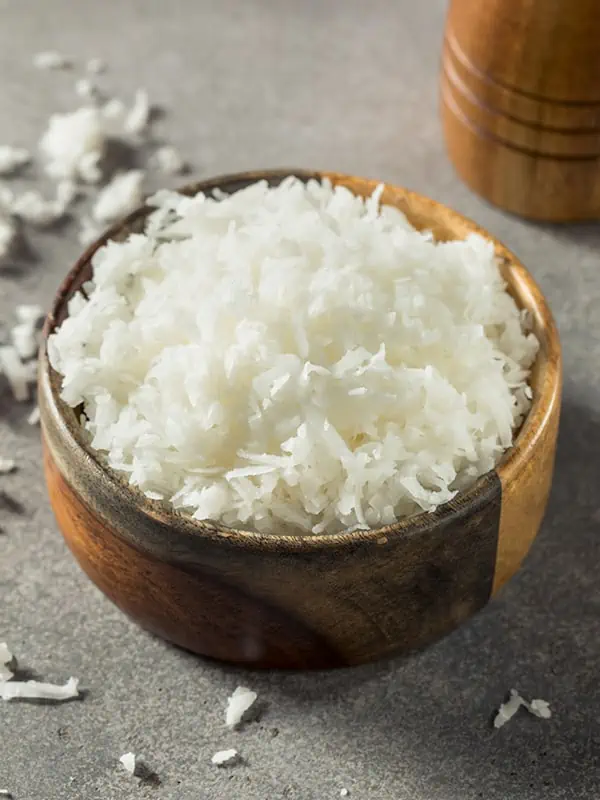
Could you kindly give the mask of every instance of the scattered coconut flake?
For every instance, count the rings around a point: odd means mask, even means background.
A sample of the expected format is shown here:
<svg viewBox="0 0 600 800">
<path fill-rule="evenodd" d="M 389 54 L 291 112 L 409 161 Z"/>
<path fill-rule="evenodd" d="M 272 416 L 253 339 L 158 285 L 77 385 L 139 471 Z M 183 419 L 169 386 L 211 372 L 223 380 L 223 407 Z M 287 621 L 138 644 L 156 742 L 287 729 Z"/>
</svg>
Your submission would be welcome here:
<svg viewBox="0 0 600 800">
<path fill-rule="evenodd" d="M 103 231 L 102 227 L 93 221 L 90 217 L 85 216 L 81 218 L 81 226 L 78 233 L 78 237 L 79 243 L 83 246 L 87 246 L 99 238 Z"/>
<path fill-rule="evenodd" d="M 0 213 L 0 262 L 2 262 L 10 253 L 16 238 L 16 228 L 10 217 L 4 215 Z"/>
<path fill-rule="evenodd" d="M 40 149 L 46 161 L 46 171 L 52 178 L 61 179 L 81 180 L 91 183 L 97 182 L 100 176 L 98 164 L 103 155 L 106 142 L 106 133 L 100 111 L 94 107 L 84 106 L 73 112 L 51 115 L 47 129 L 40 141 Z"/>
<path fill-rule="evenodd" d="M 541 699 L 535 699 L 530 702 L 526 701 L 515 689 L 510 690 L 509 700 L 500 706 L 494 720 L 493 724 L 496 729 L 500 728 L 514 716 L 521 707 L 523 707 L 532 714 L 540 718 L 547 719 L 551 717 L 551 710 L 548 702 Z"/>
<path fill-rule="evenodd" d="M 88 78 L 81 78 L 76 81 L 75 86 L 75 93 L 80 97 L 86 100 L 96 101 L 99 96 L 99 90 L 95 83 Z"/>
<path fill-rule="evenodd" d="M 348 797 L 350 793 L 348 789 L 347 788 L 344 788 L 340 789 L 340 796 L 343 797 Z"/>
<path fill-rule="evenodd" d="M 226 711 L 226 725 L 233 728 L 240 724 L 245 714 L 255 702 L 257 698 L 257 693 L 243 686 L 238 686 L 228 700 Z"/>
<path fill-rule="evenodd" d="M 76 194 L 75 184 L 69 180 L 65 180 L 58 183 L 56 199 L 46 200 L 38 190 L 29 190 L 14 199 L 11 211 L 17 216 L 35 226 L 42 227 L 47 227 L 53 224 L 63 217 Z"/>
<path fill-rule="evenodd" d="M 169 145 L 165 145 L 156 150 L 150 159 L 150 165 L 156 168 L 165 174 L 175 175 L 180 173 L 185 169 L 186 164 L 178 150 L 174 147 Z"/>
<path fill-rule="evenodd" d="M 104 104 L 101 110 L 103 117 L 108 120 L 114 120 L 124 116 L 126 112 L 126 107 L 123 101 L 118 98 L 112 98 Z"/>
<path fill-rule="evenodd" d="M 0 475 L 5 475 L 15 471 L 16 467 L 16 463 L 14 459 L 0 456 Z M 0 649 L 0 681 L 2 678 L 1 663 L 2 654 Z"/>
<path fill-rule="evenodd" d="M 548 702 L 542 699 L 533 699 L 529 705 L 528 709 L 533 715 L 543 719 L 549 719 L 552 715 L 552 713 Z"/>
<path fill-rule="evenodd" d="M 142 187 L 145 173 L 141 170 L 132 170 L 116 175 L 113 179 L 99 194 L 92 210 L 92 217 L 96 222 L 107 224 L 115 221 L 125 216 L 141 204 L 143 198 Z"/>
<path fill-rule="evenodd" d="M 78 680 L 72 677 L 63 685 L 59 685 L 34 681 L 18 682 L 20 681 L 12 681 L 4 683 L 0 683 L 0 698 L 5 701 L 17 699 L 30 699 L 54 701 L 63 701 L 74 698 L 79 697 L 78 684 Z"/>
<path fill-rule="evenodd" d="M 42 70 L 58 70 L 67 69 L 72 66 L 72 61 L 62 54 L 56 51 L 44 51 L 35 55 L 33 59 L 33 63 L 36 68 Z"/>
<path fill-rule="evenodd" d="M 40 409 L 37 404 L 32 410 L 28 416 L 27 421 L 28 425 L 33 426 L 37 426 L 40 422 Z"/>
<path fill-rule="evenodd" d="M 4 374 L 11 388 L 14 398 L 18 402 L 26 402 L 29 398 L 29 386 L 30 380 L 29 373 L 19 357 L 17 350 L 13 346 L 0 346 L 0 372 Z"/>
<path fill-rule="evenodd" d="M 44 312 L 41 306 L 36 304 L 18 304 L 15 309 L 15 314 L 16 318 L 19 323 L 30 325 L 35 328 L 44 316 Z"/>
<path fill-rule="evenodd" d="M 31 154 L 26 149 L 4 145 L 0 145 L 0 176 L 9 175 L 18 170 L 31 161 Z"/>
<path fill-rule="evenodd" d="M 219 766 L 226 765 L 238 760 L 239 756 L 238 751 L 234 748 L 226 750 L 219 751 L 214 754 L 211 759 L 212 764 Z"/>
<path fill-rule="evenodd" d="M 86 69 L 88 73 L 95 74 L 100 74 L 106 71 L 106 62 L 102 59 L 97 57 L 89 59 L 86 65 Z"/>
<path fill-rule="evenodd" d="M 129 752 L 122 755 L 119 759 L 120 762 L 126 771 L 131 775 L 135 775 L 136 765 L 136 756 L 133 752 Z"/>
<path fill-rule="evenodd" d="M 1 788 L 0 793 L 0 797 L 9 798 L 9 800 L 13 800 L 13 796 L 11 792 L 7 790 Z"/>
<path fill-rule="evenodd" d="M 8 681 L 13 677 L 14 673 L 11 667 L 13 667 L 15 663 L 15 658 L 5 642 L 0 642 L 0 683 Z"/>
<path fill-rule="evenodd" d="M 128 134 L 137 135 L 144 133 L 148 126 L 150 119 L 150 114 L 151 110 L 148 93 L 143 89 L 139 89 L 135 95 L 134 103 L 127 115 L 124 124 L 124 129 Z"/>
<path fill-rule="evenodd" d="M 32 326 L 27 323 L 21 323 L 11 328 L 11 337 L 13 345 L 19 356 L 23 360 L 27 360 L 34 357 L 38 349 L 38 343 L 35 330 Z"/>
</svg>

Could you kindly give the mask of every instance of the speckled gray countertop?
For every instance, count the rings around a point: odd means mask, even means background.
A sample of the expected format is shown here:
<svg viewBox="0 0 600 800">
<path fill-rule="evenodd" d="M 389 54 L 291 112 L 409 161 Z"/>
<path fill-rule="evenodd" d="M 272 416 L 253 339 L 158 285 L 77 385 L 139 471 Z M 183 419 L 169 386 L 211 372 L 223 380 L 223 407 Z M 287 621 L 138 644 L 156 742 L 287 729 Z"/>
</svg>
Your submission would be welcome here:
<svg viewBox="0 0 600 800">
<path fill-rule="evenodd" d="M 41 473 L 38 431 L 26 425 L 27 407 L 15 407 L 0 383 L 0 449 L 17 457 L 20 470 L 2 480 L 2 487 L 25 507 L 22 516 L 0 513 L 0 640 L 8 640 L 26 668 L 50 680 L 79 676 L 87 692 L 83 701 L 57 706 L 3 704 L 0 708 L 0 788 L 10 789 L 17 800 L 57 800 L 64 798 L 209 800 L 326 800 L 349 788 L 351 800 L 593 800 L 600 797 L 600 586 L 600 226 L 553 227 L 527 224 L 485 205 L 459 182 L 445 156 L 437 115 L 437 72 L 445 2 L 329 0 L 104 0 L 0 0 L 0 142 L 34 147 L 50 112 L 75 106 L 74 73 L 39 73 L 30 64 L 34 52 L 55 47 L 80 61 L 99 55 L 110 64 L 104 83 L 128 99 L 137 87 L 146 87 L 166 112 L 158 130 L 185 153 L 198 176 L 273 166 L 321 167 L 377 177 L 417 189 L 470 215 L 513 248 L 537 278 L 551 302 L 562 334 L 566 373 L 563 414 L 554 490 L 544 527 L 523 569 L 486 610 L 457 632 L 420 655 L 365 668 L 318 675 L 249 674 L 191 657 L 142 632 L 110 605 L 79 571 L 60 538 L 47 502 Z M 57 231 L 28 235 L 30 253 L 17 268 L 0 275 L 0 321 L 11 324 L 13 304 L 32 299 L 46 305 L 78 250 L 74 224 Z M 555 715 L 547 722 L 522 713 L 499 732 L 490 727 L 493 710 L 511 687 L 550 701 Z M 226 695 L 241 681 L 257 689 L 265 704 L 260 720 L 232 735 L 223 726 Z M 138 784 L 119 769 L 118 757 L 129 749 L 141 754 L 162 779 L 160 785 Z M 209 765 L 214 750 L 232 746 L 239 748 L 246 762 L 230 770 Z"/>
</svg>

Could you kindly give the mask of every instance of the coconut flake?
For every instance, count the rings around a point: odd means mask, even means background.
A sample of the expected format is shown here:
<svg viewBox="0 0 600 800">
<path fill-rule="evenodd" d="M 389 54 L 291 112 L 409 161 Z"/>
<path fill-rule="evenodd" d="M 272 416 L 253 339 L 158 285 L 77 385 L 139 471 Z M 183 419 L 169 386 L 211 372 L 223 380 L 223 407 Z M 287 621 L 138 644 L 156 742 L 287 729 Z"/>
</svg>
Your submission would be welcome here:
<svg viewBox="0 0 600 800">
<path fill-rule="evenodd" d="M 214 754 L 211 759 L 212 764 L 219 766 L 229 765 L 238 760 L 239 754 L 237 750 L 232 748 L 230 749 L 219 751 Z"/>
<path fill-rule="evenodd" d="M 112 98 L 104 104 L 101 110 L 102 116 L 107 120 L 117 120 L 125 115 L 126 111 L 126 107 L 122 100 L 118 98 Z"/>
<path fill-rule="evenodd" d="M 350 793 L 348 789 L 346 788 L 341 788 L 340 791 L 340 796 L 343 797 L 348 797 Z"/>
<path fill-rule="evenodd" d="M 132 752 L 127 752 L 120 757 L 119 760 L 123 767 L 132 777 L 135 773 L 136 767 L 136 755 Z"/>
<path fill-rule="evenodd" d="M 75 93 L 83 99 L 95 102 L 99 97 L 100 93 L 98 88 L 94 82 L 88 78 L 81 78 L 76 81 L 75 86 Z"/>
<path fill-rule="evenodd" d="M 255 702 L 257 698 L 257 693 L 243 686 L 238 686 L 228 700 L 226 711 L 226 725 L 231 728 L 238 726 L 242 721 L 245 714 Z"/>
<path fill-rule="evenodd" d="M 136 93 L 133 105 L 128 113 L 124 123 L 124 129 L 126 133 L 134 135 L 140 135 L 144 133 L 149 125 L 151 108 L 147 91 L 143 89 L 139 89 Z"/>
<path fill-rule="evenodd" d="M 100 193 L 92 210 L 92 217 L 97 223 L 107 224 L 115 221 L 125 216 L 141 204 L 143 198 L 142 187 L 145 173 L 141 170 L 132 170 L 116 176 Z"/>
<path fill-rule="evenodd" d="M 532 714 L 540 718 L 547 719 L 551 717 L 551 710 L 548 702 L 541 699 L 535 699 L 530 702 L 526 701 L 515 689 L 510 690 L 509 700 L 500 706 L 494 720 L 493 724 L 496 729 L 500 728 L 514 716 L 521 706 Z"/>
<path fill-rule="evenodd" d="M 13 677 L 14 673 L 12 667 L 14 667 L 15 659 L 12 653 L 5 642 L 0 642 L 0 685 Z"/>
<path fill-rule="evenodd" d="M 91 74 L 100 74 L 105 72 L 107 67 L 106 62 L 100 58 L 96 57 L 88 60 L 86 66 L 86 70 Z"/>
<path fill-rule="evenodd" d="M 10 175 L 20 169 L 31 161 L 31 154 L 26 149 L 4 145 L 0 145 L 0 176 Z"/>
<path fill-rule="evenodd" d="M 103 155 L 106 141 L 106 133 L 100 111 L 94 107 L 84 106 L 73 112 L 51 115 L 47 129 L 40 141 L 40 149 L 46 161 L 46 172 L 52 177 L 58 179 L 82 180 L 91 183 L 97 182 L 100 176 L 98 166 L 99 162 Z"/>
<path fill-rule="evenodd" d="M 5 475 L 15 471 L 16 467 L 16 463 L 14 459 L 0 456 L 0 475 Z M 1 662 L 2 654 L 0 651 L 0 667 L 1 669 Z M 0 668 L 0 678 L 1 680 L 2 673 Z"/>
<path fill-rule="evenodd" d="M 44 312 L 41 306 L 36 304 L 20 304 L 15 307 L 15 316 L 19 323 L 23 324 L 27 324 L 35 328 L 44 317 Z"/>
<path fill-rule="evenodd" d="M 72 61 L 62 54 L 57 51 L 44 51 L 36 54 L 33 59 L 33 63 L 36 68 L 42 70 L 61 70 L 70 68 L 72 65 Z"/>
<path fill-rule="evenodd" d="M 78 685 L 78 680 L 72 677 L 63 685 L 59 685 L 34 681 L 21 682 L 15 681 L 0 683 L 0 698 L 5 701 L 17 699 L 30 699 L 54 701 L 58 702 L 68 700 L 79 696 Z"/>
<path fill-rule="evenodd" d="M 28 416 L 27 421 L 28 425 L 33 426 L 37 426 L 40 422 L 40 409 L 37 404 L 32 410 Z"/>
<path fill-rule="evenodd" d="M 11 251 L 16 238 L 16 227 L 10 218 L 0 213 L 0 264 L 8 256 Z"/>
<path fill-rule="evenodd" d="M 18 402 L 26 402 L 29 398 L 29 390 L 30 376 L 25 366 L 19 357 L 17 350 L 13 346 L 0 346 L 0 372 L 4 374 L 10 385 L 14 398 Z"/>
<path fill-rule="evenodd" d="M 186 166 L 185 162 L 178 150 L 174 147 L 169 145 L 165 145 L 156 150 L 150 158 L 150 165 L 165 174 L 174 175 L 183 172 Z"/>
</svg>

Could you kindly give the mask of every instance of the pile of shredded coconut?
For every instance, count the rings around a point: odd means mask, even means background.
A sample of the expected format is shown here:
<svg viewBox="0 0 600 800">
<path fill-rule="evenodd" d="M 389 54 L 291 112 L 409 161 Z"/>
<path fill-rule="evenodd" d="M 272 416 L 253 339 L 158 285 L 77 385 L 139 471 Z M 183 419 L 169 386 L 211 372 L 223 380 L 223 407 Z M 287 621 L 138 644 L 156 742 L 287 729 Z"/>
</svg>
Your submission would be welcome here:
<svg viewBox="0 0 600 800">
<path fill-rule="evenodd" d="M 462 241 L 437 244 L 429 233 L 417 232 L 397 209 L 379 204 L 382 186 L 366 201 L 331 183 L 287 178 L 277 189 L 260 182 L 230 196 L 186 198 L 172 192 L 159 192 L 151 201 L 157 208 L 148 221 L 147 232 L 105 247 L 93 257 L 93 288 L 89 301 L 79 294 L 70 302 L 69 317 L 48 343 L 52 366 L 63 375 L 62 396 L 73 407 L 83 403 L 91 446 L 104 453 L 108 464 L 154 499 L 164 498 L 194 517 L 271 532 L 288 525 L 313 533 L 386 524 L 419 511 L 435 509 L 492 467 L 513 441 L 513 432 L 530 406 L 529 370 L 539 345 L 500 277 L 492 243 L 475 234 Z"/>
</svg>

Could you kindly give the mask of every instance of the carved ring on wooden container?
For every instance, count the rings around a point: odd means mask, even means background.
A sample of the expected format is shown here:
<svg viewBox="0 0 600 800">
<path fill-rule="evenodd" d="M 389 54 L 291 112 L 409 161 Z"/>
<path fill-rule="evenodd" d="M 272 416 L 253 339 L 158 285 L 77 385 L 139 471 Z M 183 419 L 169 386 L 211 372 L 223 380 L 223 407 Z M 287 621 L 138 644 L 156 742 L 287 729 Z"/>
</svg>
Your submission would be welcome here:
<svg viewBox="0 0 600 800">
<path fill-rule="evenodd" d="M 447 19 L 442 61 L 441 90 L 441 112 L 448 153 L 459 174 L 471 188 L 491 202 L 507 210 L 529 218 L 552 221 L 600 219 L 600 17 L 596 0 L 557 0 L 550 4 L 537 0 L 452 0 Z"/>
<path fill-rule="evenodd" d="M 480 609 L 518 568 L 540 527 L 551 483 L 560 404 L 561 362 L 557 330 L 539 289 L 517 258 L 492 238 L 508 287 L 520 306 L 530 309 L 541 348 L 533 375 L 534 403 L 513 447 L 496 469 L 433 514 L 422 514 L 379 530 L 314 536 L 266 535 L 196 521 L 144 496 L 104 466 L 84 441 L 76 412 L 59 400 L 60 377 L 49 367 L 46 348 L 42 347 L 39 386 L 45 470 L 51 503 L 67 543 L 85 572 L 112 601 L 146 628 L 196 653 L 257 667 L 316 668 L 352 665 L 421 647 L 447 633 Z M 386 186 L 382 201 L 400 208 L 417 227 L 430 229 L 438 239 L 462 238 L 479 228 L 472 222 L 434 201 L 401 188 Z M 143 208 L 115 227 L 83 255 L 62 284 L 45 325 L 45 339 L 66 316 L 68 299 L 90 278 L 92 253 L 109 238 L 120 240 L 141 227 L 149 209 Z M 304 180 L 325 176 L 363 196 L 371 195 L 378 182 L 331 173 L 314 173 L 292 170 L 227 176 L 186 187 L 187 194 L 218 187 L 231 192 L 263 177 L 275 185 L 291 172 Z"/>
</svg>

